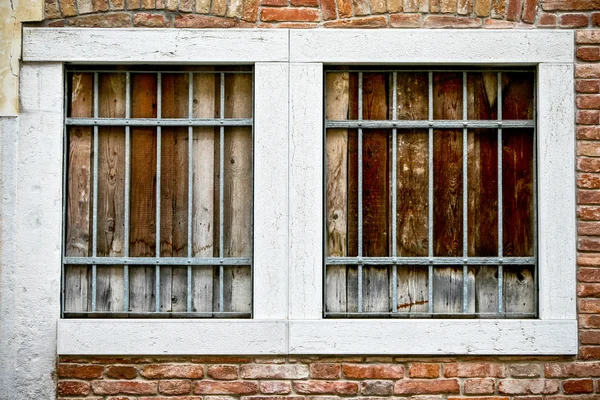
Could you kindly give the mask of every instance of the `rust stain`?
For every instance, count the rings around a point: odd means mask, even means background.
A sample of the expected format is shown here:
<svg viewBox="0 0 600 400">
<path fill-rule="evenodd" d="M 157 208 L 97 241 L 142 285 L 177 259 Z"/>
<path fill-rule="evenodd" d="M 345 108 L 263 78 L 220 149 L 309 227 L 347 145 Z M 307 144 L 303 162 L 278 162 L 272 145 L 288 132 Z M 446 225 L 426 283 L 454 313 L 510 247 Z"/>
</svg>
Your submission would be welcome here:
<svg viewBox="0 0 600 400">
<path fill-rule="evenodd" d="M 422 300 L 424 301 L 419 301 L 407 303 L 402 304 L 397 306 L 397 309 L 407 308 L 409 307 L 426 304 L 430 301 L 426 300 Z"/>
</svg>

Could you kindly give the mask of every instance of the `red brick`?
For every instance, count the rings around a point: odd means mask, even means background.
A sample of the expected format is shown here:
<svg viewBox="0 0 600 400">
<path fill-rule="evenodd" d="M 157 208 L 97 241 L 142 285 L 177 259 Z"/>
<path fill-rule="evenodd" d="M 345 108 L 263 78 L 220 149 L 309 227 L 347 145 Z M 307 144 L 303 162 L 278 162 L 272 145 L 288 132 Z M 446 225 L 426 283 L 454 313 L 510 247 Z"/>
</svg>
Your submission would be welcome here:
<svg viewBox="0 0 600 400">
<path fill-rule="evenodd" d="M 292 5 L 294 6 L 301 7 L 318 7 L 319 5 L 319 0 L 290 0 Z"/>
<path fill-rule="evenodd" d="M 249 364 L 241 366 L 240 377 L 248 379 L 301 379 L 308 378 L 309 374 L 308 366 L 301 364 L 282 364 L 278 365 L 274 364 Z"/>
<path fill-rule="evenodd" d="M 305 396 L 243 396 L 242 395 L 241 400 L 305 400 Z"/>
<path fill-rule="evenodd" d="M 238 367 L 234 365 L 212 365 L 208 367 L 207 372 L 208 376 L 214 379 L 225 380 L 234 380 L 238 378 Z"/>
<path fill-rule="evenodd" d="M 508 0 L 508 4 L 507 13 L 506 19 L 510 21 L 519 21 L 521 16 L 521 12 L 523 7 L 523 0 Z"/>
<path fill-rule="evenodd" d="M 75 4 L 75 0 L 61 0 L 60 3 L 60 10 L 62 14 L 63 17 L 69 17 L 77 15 L 77 10 Z"/>
<path fill-rule="evenodd" d="M 600 172 L 600 158 L 580 157 L 578 157 L 577 162 L 577 167 L 579 171 L 592 172 Z"/>
<path fill-rule="evenodd" d="M 101 12 L 108 11 L 108 5 L 107 0 L 92 0 L 92 8 L 93 12 Z"/>
<path fill-rule="evenodd" d="M 341 375 L 341 365 L 332 363 L 314 363 L 310 365 L 310 374 L 311 378 L 322 379 L 338 379 Z"/>
<path fill-rule="evenodd" d="M 600 297 L 600 284 L 594 283 L 579 283 L 577 286 L 577 295 L 580 297 L 596 297 L 596 298 Z M 596 344 L 600 344 L 600 343 L 594 343 Z M 591 343 L 586 343 L 589 344 Z"/>
<path fill-rule="evenodd" d="M 103 366 L 84 364 L 59 364 L 58 366 L 57 373 L 59 378 L 86 379 L 97 379 L 102 377 L 104 370 Z"/>
<path fill-rule="evenodd" d="M 135 399 L 131 398 L 123 399 L 126 400 L 205 400 L 200 396 L 179 396 L 171 397 L 173 396 L 165 397 L 160 396 L 154 397 L 136 397 Z M 113 398 L 108 398 L 108 400 L 113 400 Z"/>
<path fill-rule="evenodd" d="M 549 363 L 545 365 L 545 376 L 548 377 L 560 378 L 579 377 L 600 377 L 600 362 L 572 362 L 570 363 Z M 600 305 L 597 300 L 588 300 L 588 301 L 597 303 Z"/>
<path fill-rule="evenodd" d="M 588 345 L 593 344 L 591 345 L 596 345 L 600 344 L 600 330 L 580 330 L 579 335 L 580 343 Z"/>
<path fill-rule="evenodd" d="M 204 371 L 203 366 L 192 364 L 152 364 L 143 367 L 140 373 L 144 378 L 151 379 L 179 378 L 198 379 L 204 377 Z"/>
<path fill-rule="evenodd" d="M 523 378 L 527 377 L 528 378 L 539 377 L 541 372 L 541 368 L 539 364 L 512 364 L 510 367 L 510 375 L 513 377 Z"/>
<path fill-rule="evenodd" d="M 387 19 L 383 16 L 373 16 L 369 17 L 357 18 L 349 20 L 341 20 L 325 22 L 323 27 L 330 28 L 374 28 L 387 27 Z"/>
<path fill-rule="evenodd" d="M 291 391 L 291 386 L 290 382 L 278 381 L 261 381 L 260 384 L 260 392 L 264 394 L 289 394 Z"/>
<path fill-rule="evenodd" d="M 517 23 L 515 22 L 490 18 L 486 18 L 484 21 L 484 27 L 490 29 L 506 29 L 515 28 Z"/>
<path fill-rule="evenodd" d="M 598 124 L 600 123 L 600 113 L 599 111 L 589 110 L 580 110 L 582 111 L 577 111 L 577 118 L 576 122 L 579 124 L 591 125 Z M 579 126 L 577 129 L 578 129 L 579 132 Z"/>
<path fill-rule="evenodd" d="M 124 366 L 114 365 L 112 366 L 108 366 L 106 371 L 106 375 L 110 378 L 117 379 L 133 379 L 137 377 L 137 368 L 132 366 Z"/>
<path fill-rule="evenodd" d="M 583 251 L 600 251 L 600 238 L 596 237 L 582 237 L 578 239 L 578 247 L 577 245 L 578 250 Z"/>
<path fill-rule="evenodd" d="M 578 302 L 579 312 L 582 313 L 600 313 L 600 300 L 594 299 L 579 299 Z M 575 376 L 579 376 L 577 375 L 572 375 Z M 582 375 L 585 376 L 587 375 Z"/>
<path fill-rule="evenodd" d="M 396 14 L 389 14 L 389 23 L 390 27 L 401 28 L 416 28 L 420 26 L 421 20 L 421 14 L 411 14 L 400 13 Z"/>
<path fill-rule="evenodd" d="M 577 11 L 584 10 L 592 10 L 596 9 L 600 7 L 600 2 L 597 0 L 545 0 L 543 3 L 543 9 L 546 10 Z"/>
<path fill-rule="evenodd" d="M 594 47 L 579 47 L 577 50 L 577 58 L 581 61 L 599 61 L 600 59 L 600 47 L 592 46 Z"/>
<path fill-rule="evenodd" d="M 281 7 L 285 7 L 289 6 L 289 0 L 262 0 L 261 3 L 262 6 L 268 6 Z"/>
<path fill-rule="evenodd" d="M 577 134 L 577 138 L 581 140 L 589 140 L 600 139 L 600 127 L 596 126 L 578 126 L 576 130 Z M 600 112 L 595 110 L 581 111 L 582 112 L 590 113 L 593 118 L 600 116 Z M 582 142 L 589 144 L 594 144 L 594 142 Z"/>
<path fill-rule="evenodd" d="M 538 25 L 543 26 L 555 26 L 557 22 L 557 16 L 554 14 L 545 13 L 541 13 L 539 18 L 538 21 Z"/>
<path fill-rule="evenodd" d="M 134 15 L 134 27 L 166 27 L 167 23 L 164 15 L 160 14 L 139 13 Z"/>
<path fill-rule="evenodd" d="M 47 25 L 50 27 L 64 27 L 65 25 L 65 20 L 58 20 L 56 21 L 51 22 Z"/>
<path fill-rule="evenodd" d="M 600 95 L 578 95 L 576 98 L 576 102 L 578 107 L 580 108 L 587 109 L 600 109 Z"/>
<path fill-rule="evenodd" d="M 529 23 L 533 23 L 537 14 L 538 2 L 538 0 L 525 0 L 525 3 L 521 20 L 524 22 Z"/>
<path fill-rule="evenodd" d="M 343 367 L 344 376 L 347 378 L 360 379 L 400 379 L 404 377 L 404 368 L 402 365 L 392 364 L 344 364 Z"/>
<path fill-rule="evenodd" d="M 441 15 L 429 15 L 431 16 L 426 16 L 424 21 L 423 26 L 429 28 L 477 28 L 482 26 L 482 23 L 480 19 L 467 17 L 460 17 Z"/>
<path fill-rule="evenodd" d="M 254 22 L 256 21 L 258 16 L 259 4 L 260 4 L 259 0 L 245 0 L 244 3 L 243 11 L 243 15 L 242 19 L 245 21 L 250 22 Z"/>
<path fill-rule="evenodd" d="M 468 395 L 477 394 L 493 394 L 495 389 L 495 380 L 492 378 L 470 378 L 464 380 L 464 394 L 470 394 Z"/>
<path fill-rule="evenodd" d="M 48 19 L 57 19 L 61 17 L 61 15 L 59 9 L 58 0 L 46 0 L 45 3 L 45 18 Z"/>
<path fill-rule="evenodd" d="M 579 44 L 600 44 L 600 31 L 596 30 L 579 30 L 577 31 L 576 32 L 576 42 Z"/>
<path fill-rule="evenodd" d="M 319 11 L 311 8 L 262 8 L 260 17 L 262 21 L 298 21 L 315 22 L 319 20 Z"/>
<path fill-rule="evenodd" d="M 563 395 L 545 396 L 545 400 L 598 400 L 597 395 L 592 395 L 584 394 L 582 395 Z"/>
<path fill-rule="evenodd" d="M 575 74 L 576 78 L 600 78 L 600 64 L 580 64 L 575 66 Z"/>
<path fill-rule="evenodd" d="M 594 389 L 594 381 L 590 379 L 581 379 L 579 380 L 567 380 L 563 382 L 563 392 L 566 394 L 574 394 L 589 393 L 593 393 Z"/>
<path fill-rule="evenodd" d="M 193 389 L 193 394 L 246 394 L 244 395 L 255 394 L 258 392 L 258 385 L 256 382 L 240 381 L 212 381 L 205 380 L 194 382 Z"/>
<path fill-rule="evenodd" d="M 160 394 L 169 395 L 178 395 L 189 394 L 191 390 L 191 382 L 187 380 L 159 380 L 159 386 L 158 390 Z"/>
<path fill-rule="evenodd" d="M 118 12 L 120 13 L 111 13 L 76 17 L 69 20 L 69 25 L 76 27 L 101 27 L 105 28 L 128 27 L 132 25 L 131 15 L 127 13 Z"/>
<path fill-rule="evenodd" d="M 448 397 L 448 400 L 501 400 L 509 400 L 509 397 L 501 396 L 494 396 L 490 397 L 486 396 L 487 397 L 467 397 L 469 398 L 461 397 Z M 542 398 L 526 397 L 528 398 L 523 398 L 523 400 L 542 400 Z M 516 397 L 513 397 L 513 400 L 520 400 Z"/>
<path fill-rule="evenodd" d="M 440 374 L 440 364 L 422 363 L 414 363 L 409 365 L 408 375 L 412 378 L 438 378 Z"/>
<path fill-rule="evenodd" d="M 582 282 L 600 282 L 600 268 L 579 268 L 578 275 L 578 280 Z M 596 263 L 600 264 L 600 253 L 593 256 Z M 599 321 L 600 324 L 600 318 Z"/>
<path fill-rule="evenodd" d="M 454 379 L 440 379 L 436 380 L 405 380 L 396 382 L 394 388 L 394 393 L 402 395 L 411 394 L 456 394 L 460 392 L 460 386 L 458 380 Z"/>
<path fill-rule="evenodd" d="M 582 188 L 591 189 L 596 189 L 600 188 L 600 175 L 596 174 L 588 173 L 579 173 L 577 179 L 577 183 L 578 187 Z"/>
<path fill-rule="evenodd" d="M 595 360 L 600 359 L 600 347 L 598 346 L 580 346 L 579 351 L 579 358 L 583 360 Z"/>
<path fill-rule="evenodd" d="M 345 395 L 354 395 L 358 393 L 359 387 L 357 382 L 335 381 L 317 381 L 310 380 L 306 381 L 299 381 L 293 382 L 294 388 L 298 393 L 305 394 L 322 394 Z"/>
<path fill-rule="evenodd" d="M 600 80 L 588 79 L 589 80 L 578 79 L 576 82 L 576 89 L 578 93 L 590 93 L 594 94 L 600 92 Z M 578 57 L 579 55 L 579 50 L 582 49 L 578 49 Z M 599 54 L 600 56 L 600 51 Z"/>
<path fill-rule="evenodd" d="M 534 379 L 528 380 L 520 379 L 516 380 L 512 379 L 508 379 L 499 381 L 498 392 L 504 394 L 553 394 L 558 392 L 560 388 L 559 380 Z"/>
<path fill-rule="evenodd" d="M 577 144 L 577 154 L 580 156 L 600 156 L 600 142 L 588 141 L 579 141 Z"/>
<path fill-rule="evenodd" d="M 589 16 L 586 14 L 565 14 L 560 16 L 560 25 L 563 27 L 568 27 L 572 28 L 581 27 L 587 27 L 589 24 Z"/>
<path fill-rule="evenodd" d="M 184 15 L 179 15 L 175 18 L 174 25 L 177 28 L 226 28 L 235 27 L 240 24 L 233 19 L 210 16 L 190 14 Z"/>
<path fill-rule="evenodd" d="M 323 15 L 323 19 L 327 21 L 328 20 L 332 20 L 337 18 L 336 7 L 335 0 L 321 0 L 321 10 Z"/>
<path fill-rule="evenodd" d="M 157 382 L 133 381 L 92 381 L 92 389 L 94 394 L 104 395 L 127 394 L 137 395 L 144 394 L 155 394 L 157 391 Z"/>
<path fill-rule="evenodd" d="M 600 26 L 600 13 L 592 13 L 591 16 L 592 25 L 595 26 Z"/>
<path fill-rule="evenodd" d="M 496 377 L 500 378 L 506 376 L 504 365 L 492 363 L 452 363 L 444 365 L 444 377 L 458 377 L 462 378 L 467 377 Z"/>
<path fill-rule="evenodd" d="M 82 381 L 63 381 L 58 381 L 57 391 L 58 395 L 69 396 L 85 396 L 90 394 L 90 383 Z"/>
<path fill-rule="evenodd" d="M 374 396 L 385 396 L 393 394 L 393 382 L 391 381 L 370 380 L 366 380 L 361 382 L 361 392 L 363 395 Z"/>
</svg>

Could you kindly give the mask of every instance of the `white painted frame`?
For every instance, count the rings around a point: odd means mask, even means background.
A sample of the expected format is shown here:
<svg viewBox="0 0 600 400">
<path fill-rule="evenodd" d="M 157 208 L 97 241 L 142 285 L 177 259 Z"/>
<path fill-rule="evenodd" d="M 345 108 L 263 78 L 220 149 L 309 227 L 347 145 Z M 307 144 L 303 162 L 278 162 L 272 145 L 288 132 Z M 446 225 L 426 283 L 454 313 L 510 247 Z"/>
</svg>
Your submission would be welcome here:
<svg viewBox="0 0 600 400">
<path fill-rule="evenodd" d="M 575 153 L 574 128 L 573 31 L 410 30 L 341 30 L 222 30 L 25 28 L 23 51 L 24 71 L 22 88 L 31 88 L 40 70 L 55 82 L 62 82 L 62 68 L 45 68 L 46 63 L 176 63 L 203 64 L 255 63 L 255 151 L 253 320 L 59 320 L 55 307 L 44 319 L 58 322 L 58 354 L 120 355 L 185 354 L 375 354 L 438 355 L 453 354 L 512 355 L 577 354 L 577 327 L 575 301 Z M 535 320 L 443 320 L 323 319 L 323 63 L 350 64 L 423 64 L 536 65 L 538 70 L 538 144 L 539 296 L 540 318 Z M 50 246 L 36 248 L 33 279 L 45 279 L 51 270 L 53 280 L 59 281 L 60 259 L 45 256 L 46 251 L 60 249 L 60 234 L 45 238 Z M 62 151 L 37 146 L 19 147 L 20 157 L 49 167 L 54 172 L 62 170 Z M 21 117 L 21 123 L 38 130 L 37 135 L 62 141 L 62 126 L 40 127 L 42 111 L 30 107 Z M 27 213 L 45 213 L 60 218 L 61 207 L 55 196 L 38 197 Z M 22 94 L 25 104 L 45 104 L 44 98 L 56 96 L 57 85 L 42 86 L 37 90 Z M 62 173 L 37 178 L 41 187 L 61 188 Z M 23 248 L 31 248 L 31 238 L 21 235 L 16 239 Z M 53 114 L 63 118 L 62 100 L 51 106 Z M 58 304 L 59 292 L 55 286 L 45 294 Z"/>
</svg>

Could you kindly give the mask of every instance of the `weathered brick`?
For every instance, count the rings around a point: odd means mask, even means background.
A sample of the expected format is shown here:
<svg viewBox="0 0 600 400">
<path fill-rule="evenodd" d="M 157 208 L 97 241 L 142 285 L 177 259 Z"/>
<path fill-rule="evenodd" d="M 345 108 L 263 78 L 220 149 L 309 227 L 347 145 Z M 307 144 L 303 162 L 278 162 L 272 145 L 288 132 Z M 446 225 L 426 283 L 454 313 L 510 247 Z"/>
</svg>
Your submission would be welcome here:
<svg viewBox="0 0 600 400">
<path fill-rule="evenodd" d="M 326 20 L 332 20 L 337 18 L 337 16 L 335 0 L 321 0 L 321 10 L 323 15 L 323 19 Z"/>
<path fill-rule="evenodd" d="M 318 21 L 320 17 L 319 11 L 311 8 L 262 8 L 260 17 L 262 21 L 268 22 L 271 21 L 304 21 L 309 22 Z"/>
<path fill-rule="evenodd" d="M 579 333 L 580 344 L 584 344 L 588 345 L 591 344 L 596 345 L 600 344 L 600 330 L 581 330 Z"/>
<path fill-rule="evenodd" d="M 458 377 L 462 378 L 467 377 L 494 377 L 501 378 L 506 376 L 504 365 L 493 363 L 452 363 L 444 365 L 444 377 Z"/>
<path fill-rule="evenodd" d="M 128 366 L 114 365 L 112 366 L 108 366 L 106 372 L 107 377 L 115 379 L 132 379 L 136 378 L 138 373 L 137 368 L 133 366 Z"/>
<path fill-rule="evenodd" d="M 567 380 L 563 382 L 563 392 L 566 394 L 574 394 L 589 393 L 593 393 L 594 389 L 594 381 L 590 379 L 578 379 L 576 380 Z"/>
<path fill-rule="evenodd" d="M 399 395 L 416 394 L 456 394 L 460 392 L 460 386 L 458 380 L 454 379 L 440 379 L 436 380 L 405 380 L 397 381 L 394 386 L 394 393 Z"/>
<path fill-rule="evenodd" d="M 600 123 L 600 112 L 595 110 L 577 110 L 577 117 L 576 121 L 578 124 L 595 125 Z M 579 129 L 584 127 L 577 127 L 578 133 L 579 138 Z M 584 136 L 580 138 L 585 138 Z"/>
<path fill-rule="evenodd" d="M 577 146 L 577 154 L 581 156 L 600 156 L 600 142 L 586 141 L 578 141 Z"/>
<path fill-rule="evenodd" d="M 548 377 L 558 378 L 583 377 L 600 377 L 600 362 L 572 362 L 570 363 L 547 363 L 545 366 L 545 376 Z M 595 307 L 600 307 L 600 300 L 584 300 L 587 302 L 592 302 L 598 305 Z"/>
<path fill-rule="evenodd" d="M 581 94 L 576 97 L 576 101 L 577 105 L 579 108 L 588 109 L 599 109 L 600 107 L 600 95 L 583 95 Z"/>
<path fill-rule="evenodd" d="M 134 17 L 134 27 L 167 27 L 167 22 L 164 15 L 160 14 L 137 13 Z"/>
<path fill-rule="evenodd" d="M 132 25 L 131 15 L 128 13 L 109 13 L 105 14 L 93 15 L 76 17 L 69 20 L 69 25 L 76 27 L 101 27 L 105 28 L 128 27 Z"/>
<path fill-rule="evenodd" d="M 581 282 L 600 282 L 600 268 L 579 268 L 578 273 L 578 280 Z M 600 264 L 600 254 L 596 254 L 593 258 L 594 258 L 596 263 Z M 600 315 L 598 321 L 600 324 Z"/>
<path fill-rule="evenodd" d="M 458 17 L 446 15 L 430 15 L 426 16 L 424 21 L 423 26 L 427 28 L 477 28 L 482 26 L 482 21 L 476 18 L 462 17 Z"/>
<path fill-rule="evenodd" d="M 600 31 L 594 30 L 579 30 L 577 31 L 576 32 L 576 42 L 579 44 L 600 44 Z"/>
<path fill-rule="evenodd" d="M 592 172 L 600 172 L 600 158 L 582 157 L 578 157 L 577 162 L 577 167 L 579 171 Z"/>
<path fill-rule="evenodd" d="M 579 358 L 582 360 L 596 360 L 600 359 L 600 346 L 580 346 L 579 349 Z"/>
<path fill-rule="evenodd" d="M 297 381 L 293 382 L 294 388 L 298 393 L 305 394 L 324 394 L 347 395 L 353 395 L 357 394 L 359 390 L 359 386 L 357 382 L 337 381 L 318 381 L 308 380 L 306 381 Z"/>
<path fill-rule="evenodd" d="M 579 312 L 582 313 L 600 313 L 600 299 L 579 299 L 578 302 Z M 569 375 L 572 376 L 589 376 L 587 375 Z M 552 376 L 547 374 L 546 374 L 546 376 Z"/>
<path fill-rule="evenodd" d="M 488 18 L 484 20 L 484 28 L 489 29 L 508 29 L 515 28 L 517 23 L 517 22 L 495 19 Z"/>
<path fill-rule="evenodd" d="M 45 15 L 46 19 L 57 19 L 61 17 L 60 11 L 59 8 L 58 0 L 45 0 L 45 5 L 44 3 L 45 11 Z"/>
<path fill-rule="evenodd" d="M 319 0 L 290 0 L 292 6 L 301 7 L 318 7 L 319 5 Z"/>
<path fill-rule="evenodd" d="M 205 380 L 193 382 L 193 394 L 232 394 L 236 395 L 243 394 L 247 395 L 252 394 L 256 394 L 258 391 L 258 385 L 256 382 L 248 381 L 212 381 Z"/>
<path fill-rule="evenodd" d="M 303 364 L 282 364 L 278 365 L 270 364 L 249 364 L 241 366 L 240 377 L 248 379 L 301 379 L 308 378 L 309 374 L 309 367 Z"/>
<path fill-rule="evenodd" d="M 361 379 L 401 379 L 404 375 L 404 368 L 402 365 L 392 364 L 343 364 L 343 373 L 346 378 Z"/>
<path fill-rule="evenodd" d="M 200 400 L 205 400 L 200 396 L 176 396 L 172 397 L 172 396 L 167 397 L 159 396 L 146 397 L 144 396 L 145 397 L 127 398 L 123 398 L 122 400 Z M 114 400 L 112 399 L 114 398 L 109 398 L 106 400 Z M 118 398 L 120 399 L 113 399 L 115 400 L 120 400 L 122 399 Z"/>
<path fill-rule="evenodd" d="M 469 398 L 461 397 L 448 397 L 448 400 L 500 400 L 509 400 L 509 397 L 501 396 L 496 396 L 488 397 L 490 396 L 486 396 L 484 397 L 467 397 Z M 542 400 L 542 398 L 529 397 L 522 399 L 516 398 L 518 397 L 513 397 L 513 400 Z M 412 397 L 411 400 L 413 399 Z"/>
<path fill-rule="evenodd" d="M 577 179 L 577 183 L 578 187 L 583 188 L 592 189 L 596 189 L 600 188 L 600 175 L 596 174 L 588 173 L 579 173 Z"/>
<path fill-rule="evenodd" d="M 153 364 L 142 367 L 140 374 L 145 378 L 152 379 L 179 378 L 198 379 L 204 377 L 204 369 L 202 365 L 188 364 Z"/>
<path fill-rule="evenodd" d="M 161 380 L 159 382 L 158 393 L 166 395 L 178 395 L 189 394 L 191 390 L 191 382 L 187 380 Z"/>
<path fill-rule="evenodd" d="M 519 21 L 521 18 L 521 14 L 523 6 L 523 0 L 508 0 L 508 3 L 506 19 L 510 21 Z"/>
<path fill-rule="evenodd" d="M 324 23 L 324 27 L 329 28 L 378 28 L 387 26 L 387 19 L 383 16 L 373 16 L 369 17 L 350 19 L 345 20 L 329 21 Z"/>
<path fill-rule="evenodd" d="M 577 57 L 580 61 L 584 61 L 591 62 L 600 60 L 600 47 L 594 46 L 584 47 L 577 47 Z"/>
<path fill-rule="evenodd" d="M 234 380 L 238 378 L 238 366 L 232 365 L 212 365 L 208 366 L 207 375 L 213 379 L 226 380 Z"/>
<path fill-rule="evenodd" d="M 577 248 L 581 251 L 600 251 L 600 238 L 596 237 L 580 237 L 578 240 Z"/>
<path fill-rule="evenodd" d="M 538 25 L 541 26 L 555 26 L 557 23 L 557 17 L 555 14 L 545 13 L 541 13 L 539 18 L 538 21 Z"/>
<path fill-rule="evenodd" d="M 600 13 L 596 12 L 597 13 L 592 13 L 591 16 L 592 25 L 595 26 L 600 26 Z"/>
<path fill-rule="evenodd" d="M 598 8 L 598 0 L 545 0 L 543 3 L 543 9 L 546 10 L 576 11 L 585 10 L 592 10 Z"/>
<path fill-rule="evenodd" d="M 534 23 L 537 12 L 538 6 L 538 0 L 525 0 L 524 8 L 523 11 L 521 19 L 523 22 L 530 23 Z"/>
<path fill-rule="evenodd" d="M 341 365 L 333 363 L 314 363 L 310 365 L 310 374 L 311 378 L 322 379 L 338 379 L 341 375 Z"/>
<path fill-rule="evenodd" d="M 475 7 L 474 7 L 476 15 L 480 17 L 487 17 L 490 15 L 491 5 L 491 1 L 489 0 L 475 0 Z"/>
<path fill-rule="evenodd" d="M 413 363 L 409 365 L 408 373 L 410 378 L 435 378 L 439 377 L 440 373 L 440 365 L 431 363 Z"/>
<path fill-rule="evenodd" d="M 464 394 L 474 395 L 475 394 L 493 394 L 495 390 L 495 380 L 492 378 L 470 378 L 464 380 Z"/>
<path fill-rule="evenodd" d="M 541 372 L 541 368 L 539 364 L 512 364 L 510 367 L 510 374 L 512 377 L 523 378 L 528 378 L 539 377 Z"/>
<path fill-rule="evenodd" d="M 259 389 L 261 393 L 266 394 L 287 394 L 291 392 L 291 386 L 290 382 L 280 381 L 261 381 Z"/>
<path fill-rule="evenodd" d="M 586 14 L 563 14 L 560 18 L 560 25 L 563 27 L 575 28 L 580 27 L 587 27 L 589 24 L 589 16 Z"/>
<path fill-rule="evenodd" d="M 57 373 L 59 378 L 86 379 L 97 379 L 102 377 L 104 371 L 104 367 L 99 365 L 79 364 L 59 364 L 58 366 Z"/>
<path fill-rule="evenodd" d="M 136 395 L 151 394 L 155 394 L 157 391 L 157 382 L 135 381 L 92 381 L 92 390 L 94 394 L 103 395 L 128 394 Z"/>
<path fill-rule="evenodd" d="M 261 5 L 264 6 L 282 7 L 286 7 L 289 6 L 289 0 L 261 0 Z"/>
<path fill-rule="evenodd" d="M 576 82 L 576 89 L 578 93 L 590 93 L 594 94 L 600 92 L 600 80 L 594 79 L 578 79 Z M 582 49 L 578 49 L 578 58 L 579 56 L 579 50 Z"/>
<path fill-rule="evenodd" d="M 600 78 L 600 64 L 578 64 L 575 68 L 575 74 L 576 78 Z"/>
<path fill-rule="evenodd" d="M 579 283 L 577 286 L 577 295 L 580 297 L 600 297 L 600 284 L 594 283 Z"/>
<path fill-rule="evenodd" d="M 67 396 L 85 396 L 90 394 L 90 383 L 82 381 L 73 381 L 63 380 L 58 382 L 57 391 L 58 395 Z"/>
<path fill-rule="evenodd" d="M 393 382 L 391 381 L 370 380 L 366 380 L 361 382 L 361 393 L 364 395 L 376 396 L 380 396 L 391 395 L 393 392 Z"/>
<path fill-rule="evenodd" d="M 242 395 L 241 400 L 305 400 L 305 396 L 243 396 Z"/>
<path fill-rule="evenodd" d="M 498 392 L 504 394 L 552 394 L 557 393 L 560 389 L 560 381 L 556 380 L 536 379 L 527 379 L 529 380 L 521 379 L 508 379 L 499 381 Z"/>
<path fill-rule="evenodd" d="M 598 400 L 596 395 L 582 394 L 579 395 L 558 395 L 546 396 L 545 395 L 544 400 Z"/>
<path fill-rule="evenodd" d="M 211 16 L 190 14 L 184 15 L 179 15 L 175 18 L 174 25 L 177 28 L 225 28 L 234 27 L 237 25 L 236 20 L 232 19 Z"/>
<path fill-rule="evenodd" d="M 398 14 L 390 14 L 389 19 L 389 23 L 390 27 L 401 28 L 416 28 L 420 26 L 421 20 L 421 14 L 408 14 L 400 13 Z"/>
</svg>

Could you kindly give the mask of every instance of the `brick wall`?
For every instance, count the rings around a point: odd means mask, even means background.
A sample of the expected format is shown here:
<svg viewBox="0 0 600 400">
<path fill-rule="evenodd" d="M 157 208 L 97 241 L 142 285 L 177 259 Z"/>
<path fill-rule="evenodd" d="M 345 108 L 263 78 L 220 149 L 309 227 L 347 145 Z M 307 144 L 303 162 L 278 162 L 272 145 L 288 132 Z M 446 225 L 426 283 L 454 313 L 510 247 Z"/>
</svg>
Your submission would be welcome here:
<svg viewBox="0 0 600 400">
<path fill-rule="evenodd" d="M 294 357 L 268 358 L 224 357 L 136 358 L 60 357 L 57 369 L 59 397 L 118 400 L 151 398 L 221 400 L 334 400 L 344 397 L 376 400 L 387 397 L 409 397 L 416 400 L 450 400 L 463 397 L 473 400 L 584 400 L 600 399 L 600 29 L 600 0 L 264 0 L 46 0 L 46 26 L 157 27 L 205 28 L 210 27 L 315 27 L 412 28 L 416 27 L 487 28 L 577 28 L 577 64 L 576 68 L 577 122 L 578 248 L 578 304 L 580 335 L 579 355 L 573 358 L 533 358 L 529 357 L 408 359 L 391 357 L 301 358 Z"/>
</svg>

